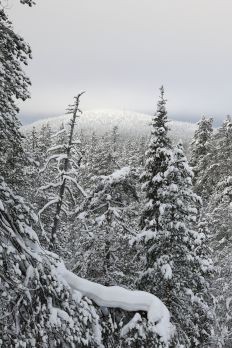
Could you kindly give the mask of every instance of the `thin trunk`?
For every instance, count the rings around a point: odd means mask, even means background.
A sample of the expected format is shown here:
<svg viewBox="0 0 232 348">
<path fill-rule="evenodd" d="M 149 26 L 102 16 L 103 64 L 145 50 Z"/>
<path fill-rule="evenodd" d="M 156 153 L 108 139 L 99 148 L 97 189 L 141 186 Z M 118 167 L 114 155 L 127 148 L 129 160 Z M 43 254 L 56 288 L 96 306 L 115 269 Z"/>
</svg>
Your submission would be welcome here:
<svg viewBox="0 0 232 348">
<path fill-rule="evenodd" d="M 66 157 L 64 163 L 64 168 L 61 177 L 62 184 L 61 184 L 58 197 L 59 197 L 59 201 L 57 202 L 55 214 L 53 221 L 53 224 L 51 233 L 51 237 L 50 241 L 49 250 L 53 250 L 55 246 L 56 236 L 60 218 L 60 215 L 63 203 L 64 196 L 66 185 L 66 179 L 64 176 L 68 169 L 70 160 L 70 157 L 72 145 L 74 130 L 76 119 L 78 115 L 77 114 L 78 110 L 80 113 L 79 106 L 79 100 L 81 96 L 84 92 L 82 92 L 76 97 L 75 98 L 75 102 L 74 107 L 68 110 L 68 113 L 72 113 L 71 125 L 68 144 L 66 152 Z"/>
</svg>

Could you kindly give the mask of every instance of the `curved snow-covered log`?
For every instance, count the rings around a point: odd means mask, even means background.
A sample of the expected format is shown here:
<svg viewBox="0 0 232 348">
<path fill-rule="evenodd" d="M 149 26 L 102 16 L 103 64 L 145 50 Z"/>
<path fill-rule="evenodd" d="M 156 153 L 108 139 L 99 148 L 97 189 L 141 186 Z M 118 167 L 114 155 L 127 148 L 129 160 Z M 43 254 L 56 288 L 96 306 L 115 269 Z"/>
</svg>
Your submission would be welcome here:
<svg viewBox="0 0 232 348">
<path fill-rule="evenodd" d="M 161 300 L 154 295 L 143 291 L 133 291 L 117 286 L 113 286 L 109 287 L 83 279 L 66 269 L 64 263 L 60 263 L 56 270 L 58 276 L 64 283 L 70 287 L 72 291 L 76 291 L 80 293 L 80 296 L 86 296 L 98 305 L 113 308 L 120 308 L 129 311 L 147 311 L 147 316 L 149 321 L 154 323 L 157 334 L 162 337 L 163 340 L 167 342 L 171 337 L 173 330 L 170 320 L 170 315 L 168 310 Z"/>
</svg>

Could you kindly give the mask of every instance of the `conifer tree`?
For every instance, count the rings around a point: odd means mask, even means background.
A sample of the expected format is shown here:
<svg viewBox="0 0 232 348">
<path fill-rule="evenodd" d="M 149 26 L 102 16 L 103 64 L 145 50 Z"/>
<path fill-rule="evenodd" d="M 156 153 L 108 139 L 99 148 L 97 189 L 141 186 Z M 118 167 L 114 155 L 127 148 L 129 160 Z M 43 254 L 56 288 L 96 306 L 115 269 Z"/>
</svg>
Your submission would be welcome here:
<svg viewBox="0 0 232 348">
<path fill-rule="evenodd" d="M 207 152 L 200 162 L 198 179 L 195 184 L 195 189 L 203 195 L 207 200 L 213 194 L 218 183 L 223 180 L 231 174 L 232 143 L 232 122 L 230 116 L 227 116 L 224 121 L 222 125 L 218 130 L 212 137 L 208 144 L 207 148 Z"/>
<path fill-rule="evenodd" d="M 197 123 L 197 128 L 194 134 L 193 140 L 191 144 L 191 156 L 190 163 L 193 168 L 195 168 L 198 164 L 202 157 L 206 155 L 207 153 L 207 145 L 210 140 L 212 136 L 213 130 L 212 125 L 213 119 L 211 118 L 206 119 L 204 115 L 201 120 Z"/>
<path fill-rule="evenodd" d="M 36 148 L 37 150 L 38 144 L 38 137 L 37 132 L 35 127 L 34 125 L 31 133 L 31 143 L 33 152 L 35 152 Z"/>
<path fill-rule="evenodd" d="M 147 203 L 142 214 L 140 226 L 143 228 L 157 227 L 152 223 L 156 224 L 155 218 L 159 210 L 157 193 L 162 186 L 164 179 L 164 173 L 167 169 L 172 155 L 171 146 L 171 142 L 168 136 L 166 101 L 164 98 L 164 89 L 162 85 L 160 89 L 161 94 L 159 99 L 156 113 L 152 120 L 152 125 L 151 138 L 146 155 L 145 170 L 142 174 L 141 179 L 143 183 L 142 187 L 145 193 Z"/>
<path fill-rule="evenodd" d="M 19 110 L 16 103 L 17 99 L 25 100 L 29 97 L 28 86 L 30 85 L 30 81 L 23 71 L 22 66 L 27 65 L 28 59 L 31 58 L 31 49 L 25 42 L 22 37 L 15 33 L 11 24 L 3 8 L 0 8 L 0 64 L 1 67 L 0 72 L 0 140 L 1 144 L 0 149 L 0 174 L 4 176 L 12 185 L 18 182 L 20 178 L 20 166 L 17 164 L 22 161 L 26 161 L 25 155 L 22 146 L 22 136 L 19 130 L 20 123 L 17 117 L 17 114 Z M 24 2 L 30 4 L 32 2 L 29 0 Z"/>
<path fill-rule="evenodd" d="M 231 298 L 232 276 L 231 268 L 232 256 L 232 236 L 231 232 L 232 216 L 232 176 L 227 176 L 217 184 L 215 189 L 210 198 L 206 211 L 206 215 L 211 232 L 211 236 L 210 245 L 213 250 L 215 264 L 217 268 L 217 273 L 212 282 L 212 295 L 215 299 L 215 314 L 216 318 L 215 323 L 215 347 L 230 347 L 232 344 L 232 320 L 231 313 L 232 307 Z"/>
<path fill-rule="evenodd" d="M 142 231 L 135 240 L 141 245 L 141 252 L 145 259 L 144 269 L 139 280 L 140 289 L 146 289 L 162 298 L 172 313 L 177 333 L 172 347 L 196 347 L 206 342 L 209 338 L 211 329 L 208 314 L 209 308 L 206 301 L 208 288 L 207 278 L 212 269 L 212 263 L 208 256 L 208 251 L 205 245 L 205 236 L 203 232 L 199 233 L 193 226 L 196 222 L 200 198 L 193 193 L 192 182 L 193 174 L 188 165 L 187 160 L 183 153 L 182 145 L 178 146 L 175 150 L 171 150 L 171 146 L 167 131 L 167 115 L 163 94 L 163 90 L 161 87 L 161 97 L 158 103 L 157 113 L 153 120 L 153 127 L 151 140 L 148 151 L 146 153 L 147 158 L 145 166 L 145 171 L 142 177 L 146 200 L 145 208 L 142 214 L 141 223 Z"/>
<path fill-rule="evenodd" d="M 102 175 L 111 175 L 114 170 L 118 169 L 118 165 L 116 159 L 116 153 L 114 153 L 114 148 L 116 148 L 116 141 L 114 144 L 114 136 L 112 133 L 108 132 L 103 135 L 102 139 L 98 142 L 98 146 L 95 158 L 93 159 L 95 160 L 94 167 L 94 172 L 93 174 L 97 176 Z M 117 138 L 115 138 L 115 142 L 116 140 Z M 116 137 L 116 133 L 115 136 Z"/>
<path fill-rule="evenodd" d="M 52 131 L 49 122 L 43 124 L 40 130 L 40 132 L 38 142 L 39 151 L 41 156 L 41 162 L 43 161 L 46 156 L 46 154 L 47 150 L 51 147 L 52 143 Z"/>
<path fill-rule="evenodd" d="M 212 142 L 213 130 L 212 126 L 213 120 L 212 118 L 208 118 L 208 119 L 203 116 L 201 120 L 197 124 L 197 128 L 194 135 L 193 140 L 191 144 L 191 153 L 190 164 L 193 168 L 194 176 L 194 180 L 193 184 L 195 185 L 195 189 L 197 193 L 201 194 L 202 197 L 207 195 L 207 185 L 203 185 L 202 181 L 202 177 L 208 165 L 209 158 L 212 154 Z"/>
</svg>

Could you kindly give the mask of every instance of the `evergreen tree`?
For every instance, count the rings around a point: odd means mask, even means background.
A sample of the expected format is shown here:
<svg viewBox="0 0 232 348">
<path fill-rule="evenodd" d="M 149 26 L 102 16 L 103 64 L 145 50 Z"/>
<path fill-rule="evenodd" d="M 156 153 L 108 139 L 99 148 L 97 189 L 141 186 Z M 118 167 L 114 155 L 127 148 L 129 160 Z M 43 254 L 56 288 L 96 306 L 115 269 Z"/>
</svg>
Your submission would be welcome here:
<svg viewBox="0 0 232 348">
<path fill-rule="evenodd" d="M 190 163 L 193 168 L 195 168 L 198 164 L 202 157 L 206 155 L 207 153 L 207 145 L 211 138 L 212 137 L 213 129 L 212 127 L 213 119 L 211 118 L 208 119 L 203 116 L 201 120 L 197 123 L 197 128 L 194 134 L 193 140 L 191 144 L 191 156 Z M 195 175 L 196 177 L 196 172 Z"/>
<path fill-rule="evenodd" d="M 193 168 L 194 174 L 194 183 L 196 191 L 203 196 L 207 195 L 207 187 L 204 185 L 202 185 L 202 175 L 205 171 L 207 167 L 209 158 L 208 158 L 212 151 L 212 143 L 213 129 L 212 127 L 213 119 L 211 118 L 208 119 L 203 116 L 201 120 L 197 124 L 197 129 L 195 132 L 191 146 L 191 153 L 190 164 Z"/>
<path fill-rule="evenodd" d="M 152 227 L 156 228 L 154 224 L 158 223 L 155 218 L 158 213 L 159 209 L 158 193 L 165 179 L 164 177 L 164 173 L 167 169 L 172 155 L 171 146 L 171 142 L 168 136 L 166 101 L 164 98 L 164 90 L 161 86 L 160 91 L 161 93 L 157 108 L 157 112 L 153 118 L 152 123 L 151 139 L 146 154 L 145 170 L 141 176 L 141 180 L 143 183 L 142 187 L 145 193 L 147 203 L 142 214 L 141 222 L 140 224 L 142 228 L 148 228 Z"/>
<path fill-rule="evenodd" d="M 52 131 L 49 122 L 45 123 L 47 124 L 43 124 L 40 130 L 39 138 L 38 141 L 38 145 L 41 158 L 41 162 L 45 159 L 47 150 L 51 147 L 52 143 Z"/>
<path fill-rule="evenodd" d="M 215 190 L 218 183 L 223 180 L 231 174 L 232 162 L 232 122 L 230 116 L 227 116 L 222 125 L 218 130 L 212 137 L 210 142 L 208 143 L 206 155 L 203 157 L 199 167 L 199 173 L 198 178 L 195 184 L 195 189 L 202 194 L 204 198 L 208 199 Z"/>
<path fill-rule="evenodd" d="M 165 101 L 163 97 L 163 90 L 161 87 L 161 98 L 158 104 L 157 114 L 154 118 L 152 136 L 148 151 L 146 153 L 147 158 L 145 166 L 145 171 L 142 177 L 146 198 L 146 203 L 141 220 L 142 231 L 135 240 L 141 245 L 141 252 L 144 257 L 144 268 L 139 281 L 140 288 L 145 289 L 159 296 L 166 303 L 172 314 L 177 331 L 173 347 L 196 347 L 206 342 L 211 334 L 210 320 L 207 313 L 209 309 L 206 301 L 207 299 L 208 284 L 206 278 L 212 270 L 212 263 L 208 256 L 208 251 L 205 245 L 206 237 L 203 232 L 199 233 L 194 227 L 197 219 L 197 215 L 200 199 L 197 195 L 193 193 L 192 182 L 193 174 L 189 167 L 181 145 L 172 151 L 167 132 L 167 113 L 165 107 Z"/>
<path fill-rule="evenodd" d="M 37 132 L 35 127 L 34 125 L 31 133 L 31 137 L 30 138 L 32 147 L 32 151 L 35 152 L 38 147 L 38 137 Z"/>
<path fill-rule="evenodd" d="M 0 140 L 1 144 L 0 149 L 0 174 L 5 176 L 6 179 L 12 184 L 18 183 L 20 176 L 20 166 L 17 164 L 23 160 L 26 161 L 22 146 L 22 136 L 19 130 L 20 124 L 19 120 L 17 118 L 17 114 L 19 110 L 16 103 L 17 99 L 25 100 L 29 97 L 28 86 L 30 85 L 30 81 L 26 76 L 22 69 L 22 65 L 27 65 L 28 58 L 31 58 L 31 52 L 30 48 L 19 35 L 14 32 L 12 25 L 2 7 L 0 10 L 0 63 L 1 67 L 0 72 Z M 29 0 L 24 2 L 30 4 L 32 2 Z"/>
<path fill-rule="evenodd" d="M 116 147 L 116 143 L 114 144 L 113 142 L 112 135 L 109 131 L 103 135 L 102 139 L 98 142 L 98 145 L 95 158 L 94 159 L 95 161 L 94 166 L 94 170 L 93 174 L 97 176 L 102 175 L 111 175 L 114 170 L 118 169 L 118 165 L 115 157 L 116 153 L 114 153 L 113 148 Z"/>
<path fill-rule="evenodd" d="M 232 256 L 232 235 L 231 231 L 232 217 L 232 176 L 228 176 L 223 180 L 219 182 L 210 198 L 208 206 L 206 210 L 206 214 L 211 232 L 211 241 L 210 245 L 213 250 L 215 264 L 217 268 L 217 273 L 212 282 L 212 295 L 215 299 L 215 314 L 216 318 L 215 323 L 215 336 L 216 342 L 214 342 L 214 347 L 230 347 L 232 344 L 232 322 L 231 311 L 232 307 L 231 298 L 232 274 L 231 268 Z"/>
</svg>

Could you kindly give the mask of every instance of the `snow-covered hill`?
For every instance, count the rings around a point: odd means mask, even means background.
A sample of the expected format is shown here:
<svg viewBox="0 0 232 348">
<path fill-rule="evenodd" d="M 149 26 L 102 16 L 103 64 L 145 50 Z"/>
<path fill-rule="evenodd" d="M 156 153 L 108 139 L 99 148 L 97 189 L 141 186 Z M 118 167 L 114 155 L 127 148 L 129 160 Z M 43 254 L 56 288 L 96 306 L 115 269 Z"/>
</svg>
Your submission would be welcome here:
<svg viewBox="0 0 232 348">
<path fill-rule="evenodd" d="M 150 133 L 151 115 L 129 111 L 111 110 L 97 110 L 95 111 L 87 111 L 83 113 L 79 120 L 78 128 L 86 134 L 92 134 L 93 130 L 96 134 L 100 135 L 110 130 L 115 126 L 118 126 L 119 133 L 124 136 L 133 137 L 149 136 Z M 195 124 L 184 122 L 170 120 L 170 131 L 172 139 L 176 142 L 180 139 L 187 145 L 190 141 L 196 128 Z M 34 125 L 38 131 L 47 121 L 54 130 L 58 130 L 62 123 L 67 124 L 70 118 L 70 115 L 63 115 L 58 117 L 54 117 L 37 121 L 33 123 L 22 127 L 22 131 L 25 135 L 32 130 Z"/>
</svg>

